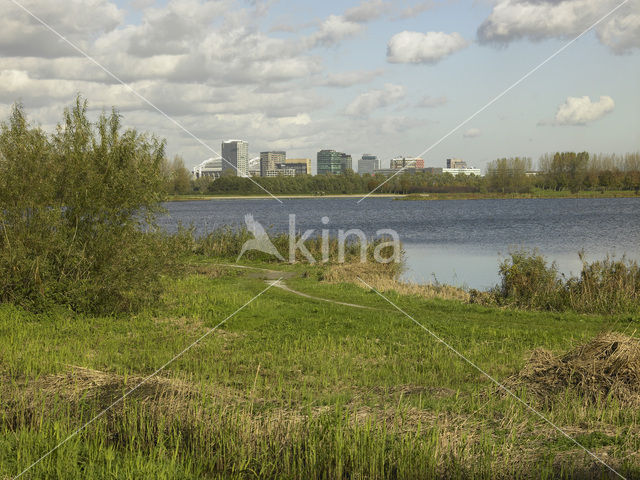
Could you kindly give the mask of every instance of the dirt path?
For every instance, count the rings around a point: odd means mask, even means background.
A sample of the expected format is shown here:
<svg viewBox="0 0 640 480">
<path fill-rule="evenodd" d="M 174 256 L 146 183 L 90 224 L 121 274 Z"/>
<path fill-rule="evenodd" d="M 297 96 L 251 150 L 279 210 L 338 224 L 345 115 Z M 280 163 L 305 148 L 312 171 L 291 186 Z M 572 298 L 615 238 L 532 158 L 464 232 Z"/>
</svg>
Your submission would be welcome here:
<svg viewBox="0 0 640 480">
<path fill-rule="evenodd" d="M 263 279 L 268 282 L 280 279 L 282 280 L 274 285 L 274 286 L 292 294 L 308 299 L 356 308 L 371 310 L 380 310 L 379 308 L 368 306 L 344 302 L 311 295 L 295 290 L 286 285 L 283 281 L 287 278 L 294 278 L 298 274 L 294 272 L 285 272 L 281 271 L 249 266 L 229 264 L 217 264 L 218 266 L 225 267 L 259 271 L 262 272 L 258 277 Z"/>
<path fill-rule="evenodd" d="M 281 281 L 274 285 L 274 286 L 291 293 L 302 297 L 314 300 L 322 301 L 338 305 L 347 306 L 357 308 L 372 310 L 379 310 L 378 308 L 356 304 L 343 302 L 325 298 L 313 296 L 305 293 L 294 290 L 289 287 Z"/>
</svg>

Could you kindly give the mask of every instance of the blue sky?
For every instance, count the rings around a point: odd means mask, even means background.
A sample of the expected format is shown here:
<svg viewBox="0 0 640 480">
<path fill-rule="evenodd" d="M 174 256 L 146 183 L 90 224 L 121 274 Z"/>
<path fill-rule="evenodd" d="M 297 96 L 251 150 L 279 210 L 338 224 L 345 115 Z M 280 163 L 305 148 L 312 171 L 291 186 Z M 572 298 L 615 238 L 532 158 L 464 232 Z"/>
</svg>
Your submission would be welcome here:
<svg viewBox="0 0 640 480">
<path fill-rule="evenodd" d="M 385 165 L 393 155 L 418 155 L 554 52 L 619 4 L 619 0 L 587 0 L 403 1 L 367 0 L 342 2 L 198 0 L 148 1 L 69 0 L 64 9 L 40 0 L 25 0 L 23 4 L 218 152 L 223 138 L 247 139 L 252 155 L 267 149 L 286 149 L 290 157 L 311 157 L 322 148 L 335 148 L 358 157 L 364 152 L 377 154 Z M 426 165 L 442 166 L 447 157 L 460 157 L 481 168 L 496 157 L 524 155 L 537 159 L 542 153 L 559 150 L 582 150 L 621 153 L 640 150 L 640 0 L 632 0 L 490 107 L 424 155 Z M 0 112 L 5 118 L 10 104 L 21 99 L 35 122 L 52 129 L 64 105 L 70 104 L 76 92 L 84 93 L 95 112 L 115 106 L 121 110 L 126 124 L 167 138 L 169 154 L 181 154 L 190 167 L 213 154 L 53 36 L 8 1 L 0 25 Z"/>
</svg>

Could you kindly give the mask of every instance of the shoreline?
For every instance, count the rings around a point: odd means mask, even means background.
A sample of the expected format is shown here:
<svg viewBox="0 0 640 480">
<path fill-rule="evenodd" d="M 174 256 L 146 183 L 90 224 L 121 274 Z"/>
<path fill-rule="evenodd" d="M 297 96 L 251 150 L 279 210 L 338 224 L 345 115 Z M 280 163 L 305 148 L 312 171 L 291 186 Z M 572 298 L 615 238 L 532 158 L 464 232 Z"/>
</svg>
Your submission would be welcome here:
<svg viewBox="0 0 640 480">
<path fill-rule="evenodd" d="M 332 194 L 324 195 L 302 194 L 291 194 L 275 195 L 274 193 L 273 197 L 268 195 L 189 195 L 170 195 L 166 201 L 170 202 L 189 201 L 227 200 L 250 199 L 254 199 L 259 200 L 276 198 L 281 199 L 312 199 L 335 198 L 362 198 L 367 194 Z M 381 198 L 395 198 L 399 196 L 396 194 L 380 194 L 374 196 Z"/>
<path fill-rule="evenodd" d="M 499 200 L 522 199 L 584 199 L 603 198 L 640 198 L 634 191 L 624 191 L 616 190 L 603 192 L 593 191 L 584 191 L 575 193 L 567 192 L 550 192 L 542 194 L 538 193 L 514 194 L 478 193 L 441 193 L 419 194 L 375 194 L 366 198 L 389 198 L 399 201 L 425 201 L 448 200 L 485 200 L 492 199 Z M 169 195 L 166 202 L 204 201 L 215 200 L 240 200 L 244 199 L 265 200 L 276 198 L 281 199 L 313 199 L 336 198 L 354 198 L 359 199 L 364 197 L 368 194 L 330 194 L 324 195 L 302 194 L 287 194 L 271 196 L 270 195 Z"/>
</svg>

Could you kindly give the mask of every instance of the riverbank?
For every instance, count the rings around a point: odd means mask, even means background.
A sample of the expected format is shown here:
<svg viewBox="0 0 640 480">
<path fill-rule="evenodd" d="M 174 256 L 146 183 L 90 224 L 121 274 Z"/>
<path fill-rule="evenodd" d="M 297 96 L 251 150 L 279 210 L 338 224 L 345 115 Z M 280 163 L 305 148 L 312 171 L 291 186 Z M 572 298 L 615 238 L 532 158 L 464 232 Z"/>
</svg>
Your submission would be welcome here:
<svg viewBox="0 0 640 480">
<path fill-rule="evenodd" d="M 325 198 L 350 198 L 359 199 L 365 196 L 365 194 L 331 194 L 323 195 L 301 194 L 286 194 L 270 196 L 268 195 L 246 195 L 168 195 L 168 201 L 180 201 L 213 200 L 246 199 L 259 199 L 257 200 L 269 199 L 273 200 L 275 197 L 279 199 L 305 199 L 316 198 L 320 199 Z M 382 198 L 394 198 L 398 196 L 395 194 L 377 194 L 374 196 Z"/>
<path fill-rule="evenodd" d="M 15 476 L 200 337 L 199 343 L 30 470 L 31 477 L 84 478 L 218 478 L 273 477 L 292 478 L 583 478 L 605 475 L 609 471 L 561 433 L 512 397 L 501 393 L 489 379 L 413 322 L 418 321 L 495 379 L 511 385 L 547 419 L 629 479 L 640 475 L 638 407 L 607 397 L 591 403 L 578 389 L 567 388 L 538 400 L 534 390 L 516 382 L 538 347 L 560 356 L 605 331 L 635 331 L 635 321 L 624 317 L 524 311 L 478 305 L 386 289 L 381 292 L 388 301 L 359 282 L 341 282 L 319 266 L 248 263 L 239 268 L 196 257 L 186 266 L 187 274 L 165 280 L 162 303 L 135 315 L 119 318 L 80 315 L 63 309 L 34 314 L 6 304 L 0 306 L 0 446 L 0 478 Z M 275 278 L 282 278 L 286 288 L 268 287 Z"/>
<path fill-rule="evenodd" d="M 391 198 L 402 201 L 441 200 L 466 200 L 489 199 L 529 199 L 552 198 L 640 198 L 639 194 L 628 190 L 616 191 L 583 191 L 577 192 L 545 190 L 538 190 L 531 193 L 520 193 L 502 194 L 494 192 L 490 193 L 440 193 L 418 194 L 371 194 L 366 198 Z M 227 200 L 250 199 L 264 200 L 274 198 L 268 195 L 233 195 L 169 195 L 166 201 L 188 201 Z M 291 194 L 273 195 L 277 198 L 282 200 L 286 199 L 333 198 L 353 198 L 359 200 L 368 194 L 361 193 L 359 194 L 333 194 L 327 195 Z"/>
<path fill-rule="evenodd" d="M 403 201 L 418 201 L 441 200 L 470 200 L 493 199 L 575 199 L 587 198 L 640 198 L 638 194 L 633 191 L 582 191 L 578 192 L 545 190 L 537 190 L 530 193 L 516 193 L 502 194 L 494 192 L 490 193 L 441 193 L 419 194 L 412 194 L 397 196 L 393 199 Z"/>
</svg>

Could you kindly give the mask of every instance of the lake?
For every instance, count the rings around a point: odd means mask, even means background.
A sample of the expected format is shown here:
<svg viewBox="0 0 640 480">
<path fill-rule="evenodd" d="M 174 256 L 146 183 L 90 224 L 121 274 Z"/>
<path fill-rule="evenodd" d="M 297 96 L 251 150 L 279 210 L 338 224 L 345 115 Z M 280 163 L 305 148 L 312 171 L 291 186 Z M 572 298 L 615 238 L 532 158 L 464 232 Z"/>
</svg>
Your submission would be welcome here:
<svg viewBox="0 0 640 480">
<path fill-rule="evenodd" d="M 396 201 L 390 198 L 370 197 L 358 204 L 356 198 L 315 198 L 283 199 L 283 205 L 272 199 L 234 199 L 165 203 L 169 215 L 160 218 L 158 224 L 169 231 L 175 230 L 179 222 L 186 226 L 191 225 L 201 234 L 226 225 L 244 227 L 244 216 L 249 213 L 270 232 L 287 232 L 289 228 L 289 214 L 296 214 L 296 230 L 315 229 L 318 233 L 323 227 L 336 236 L 338 229 L 360 228 L 368 237 L 374 237 L 379 229 L 393 229 L 398 233 L 406 252 L 407 270 L 404 275 L 406 279 L 424 283 L 433 281 L 472 288 L 485 288 L 498 283 L 498 264 L 511 249 L 522 247 L 538 248 L 545 257 L 558 263 L 561 271 L 568 274 L 579 272 L 580 264 L 577 253 L 584 249 L 588 260 L 601 259 L 608 254 L 640 260 L 640 198 L 592 199 L 515 199 L 416 201 Z M 327 226 L 322 223 L 323 215 L 329 218 Z"/>
</svg>

